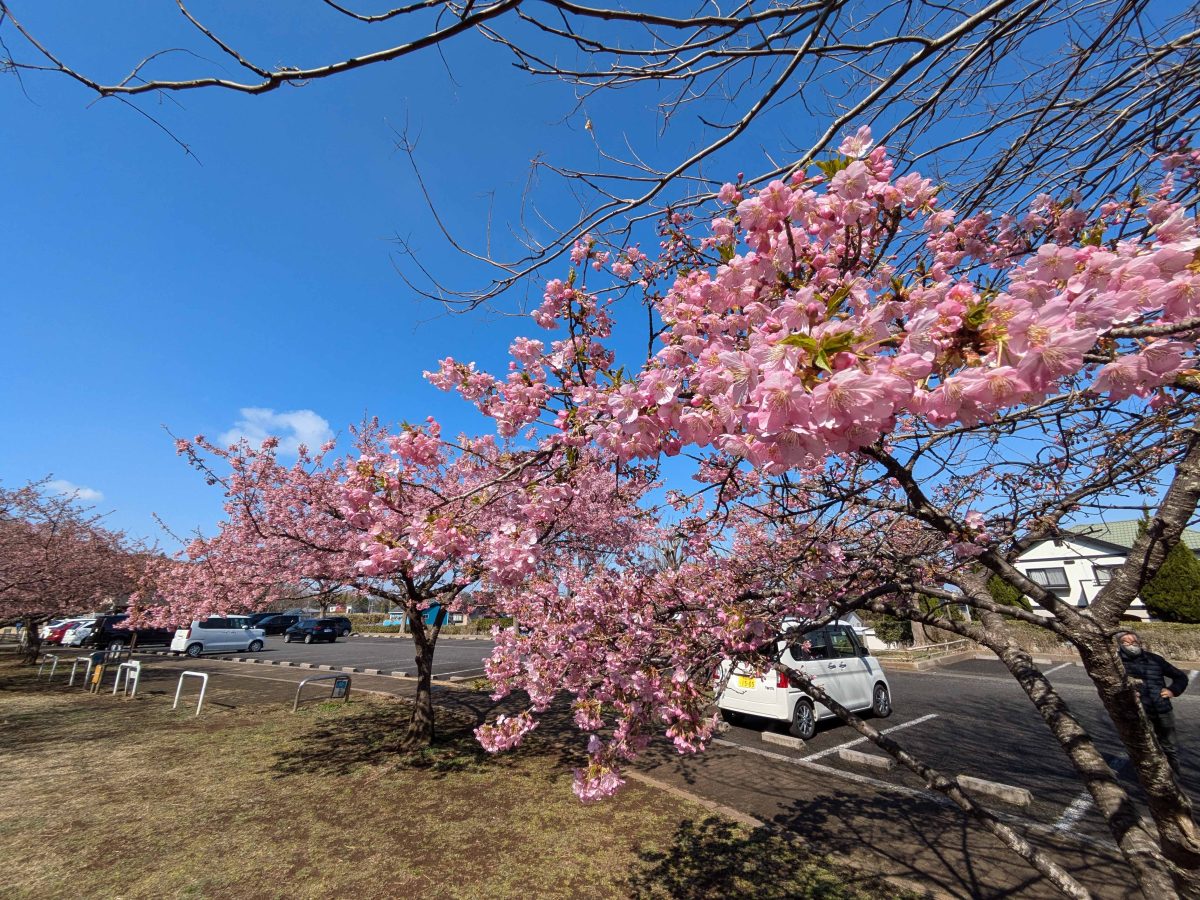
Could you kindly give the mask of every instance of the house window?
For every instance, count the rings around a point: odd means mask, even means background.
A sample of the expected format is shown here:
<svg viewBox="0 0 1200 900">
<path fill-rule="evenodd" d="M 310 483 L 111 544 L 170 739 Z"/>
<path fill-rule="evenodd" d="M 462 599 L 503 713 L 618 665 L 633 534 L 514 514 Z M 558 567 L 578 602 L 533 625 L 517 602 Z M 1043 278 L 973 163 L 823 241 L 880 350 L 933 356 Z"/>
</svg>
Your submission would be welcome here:
<svg viewBox="0 0 1200 900">
<path fill-rule="evenodd" d="M 1068 594 L 1070 589 L 1065 568 L 1061 567 L 1030 569 L 1027 574 L 1031 581 L 1058 595 Z"/>
<path fill-rule="evenodd" d="M 1114 574 L 1120 567 L 1119 565 L 1098 565 L 1094 567 L 1095 577 L 1095 583 L 1098 585 L 1106 585 L 1111 581 Z"/>
</svg>

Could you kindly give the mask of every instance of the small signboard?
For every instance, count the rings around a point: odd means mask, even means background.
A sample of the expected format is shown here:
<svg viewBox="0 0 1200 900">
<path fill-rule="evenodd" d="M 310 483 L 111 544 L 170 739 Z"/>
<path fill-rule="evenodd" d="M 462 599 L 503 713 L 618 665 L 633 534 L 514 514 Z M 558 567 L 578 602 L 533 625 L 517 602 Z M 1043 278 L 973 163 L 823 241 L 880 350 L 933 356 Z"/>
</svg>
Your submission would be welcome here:
<svg viewBox="0 0 1200 900">
<path fill-rule="evenodd" d="M 347 697 L 351 684 L 351 678 L 348 676 L 339 676 L 334 681 L 330 699 L 341 699 Z"/>
</svg>

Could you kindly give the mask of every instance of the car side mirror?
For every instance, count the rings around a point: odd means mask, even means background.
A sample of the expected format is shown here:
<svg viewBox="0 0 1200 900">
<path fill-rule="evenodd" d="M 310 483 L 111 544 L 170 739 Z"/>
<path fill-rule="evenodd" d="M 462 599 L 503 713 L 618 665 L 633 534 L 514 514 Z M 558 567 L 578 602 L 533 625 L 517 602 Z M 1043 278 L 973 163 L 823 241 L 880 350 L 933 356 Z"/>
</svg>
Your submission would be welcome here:
<svg viewBox="0 0 1200 900">
<path fill-rule="evenodd" d="M 860 646 L 860 655 L 864 657 L 870 656 L 870 650 L 865 646 Z"/>
</svg>

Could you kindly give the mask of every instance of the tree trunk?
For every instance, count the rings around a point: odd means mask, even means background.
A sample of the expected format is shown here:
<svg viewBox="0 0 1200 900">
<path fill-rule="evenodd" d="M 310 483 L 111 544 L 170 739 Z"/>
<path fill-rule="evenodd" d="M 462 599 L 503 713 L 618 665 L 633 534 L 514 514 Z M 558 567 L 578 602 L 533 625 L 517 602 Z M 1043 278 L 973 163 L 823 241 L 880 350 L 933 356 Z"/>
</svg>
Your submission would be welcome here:
<svg viewBox="0 0 1200 900">
<path fill-rule="evenodd" d="M 912 647 L 921 647 L 925 646 L 929 643 L 925 628 L 923 624 L 915 620 L 910 620 L 913 638 Z"/>
<path fill-rule="evenodd" d="M 411 749 L 430 747 L 435 739 L 435 717 L 432 696 L 432 671 L 436 642 L 446 615 L 444 606 L 439 608 L 433 627 L 426 626 L 421 610 L 412 605 L 408 611 L 416 651 L 417 679 L 417 688 L 412 716 L 405 740 L 406 746 Z"/>
<path fill-rule="evenodd" d="M 1032 866 L 1066 896 L 1074 898 L 1090 898 L 1091 894 L 1065 870 L 1014 830 L 976 803 L 961 790 L 956 782 L 910 754 L 898 744 L 834 700 L 801 671 L 782 666 L 778 667 L 797 682 L 807 694 L 833 711 L 837 716 L 921 778 L 928 787 L 945 795 L 961 810 L 974 819 Z"/>
<path fill-rule="evenodd" d="M 992 648 L 1021 685 L 1072 763 L 1101 814 L 1148 900 L 1177 896 L 1177 888 L 1186 895 L 1178 881 L 1179 875 L 1167 861 L 1160 845 L 1146 829 L 1131 799 L 1085 729 L 1069 710 L 1067 704 L 1033 663 L 1028 653 L 1011 642 L 1001 648 Z"/>
<path fill-rule="evenodd" d="M 22 624 L 21 641 L 23 662 L 30 665 L 36 664 L 40 653 L 42 640 L 39 632 L 40 620 L 34 617 L 23 617 Z"/>
<path fill-rule="evenodd" d="M 1161 843 L 1146 829 L 1129 795 L 1086 731 L 1051 684 L 1032 662 L 1030 655 L 1009 638 L 999 614 L 982 609 L 978 623 L 956 622 L 918 610 L 909 610 L 909 615 L 923 615 L 933 624 L 972 639 L 996 653 L 1029 697 L 1076 770 L 1100 812 L 1147 900 L 1197 895 L 1191 887 L 1193 875 L 1169 863 Z M 964 578 L 962 588 L 969 593 L 985 590 L 982 584 Z"/>
<path fill-rule="evenodd" d="M 1123 666 L 1106 636 L 1102 634 L 1090 639 L 1077 642 L 1085 667 L 1137 773 L 1139 781 L 1146 793 L 1149 807 L 1158 830 L 1163 853 L 1178 869 L 1177 880 L 1186 895 L 1200 896 L 1200 837 L 1193 816 L 1191 801 L 1179 786 L 1158 743 L 1135 690 L 1126 678 Z"/>
</svg>

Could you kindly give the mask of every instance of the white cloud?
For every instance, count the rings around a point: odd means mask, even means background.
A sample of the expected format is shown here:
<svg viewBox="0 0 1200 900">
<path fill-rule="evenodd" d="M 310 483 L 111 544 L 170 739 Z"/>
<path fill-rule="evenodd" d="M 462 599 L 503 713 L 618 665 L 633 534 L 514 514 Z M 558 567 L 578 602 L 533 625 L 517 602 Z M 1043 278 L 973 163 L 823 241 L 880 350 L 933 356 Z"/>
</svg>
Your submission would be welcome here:
<svg viewBox="0 0 1200 900">
<path fill-rule="evenodd" d="M 103 499 L 103 493 L 89 487 L 77 485 L 69 481 L 61 479 L 56 479 L 46 482 L 45 488 L 53 493 L 66 496 L 74 496 L 81 501 L 95 502 Z"/>
<path fill-rule="evenodd" d="M 279 438 L 279 448 L 281 452 L 295 454 L 302 443 L 315 452 L 322 444 L 334 437 L 327 420 L 311 410 L 301 410 L 281 412 L 266 408 L 241 408 L 240 413 L 241 417 L 230 430 L 220 435 L 220 443 L 230 445 L 244 439 L 257 448 L 269 435 Z"/>
</svg>

